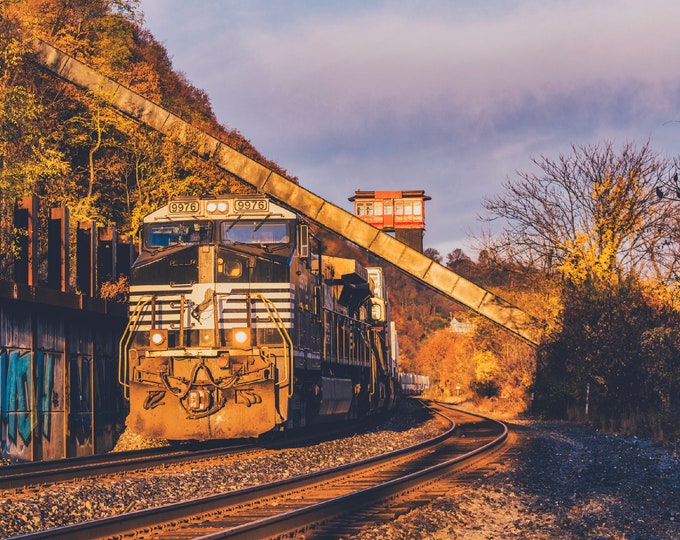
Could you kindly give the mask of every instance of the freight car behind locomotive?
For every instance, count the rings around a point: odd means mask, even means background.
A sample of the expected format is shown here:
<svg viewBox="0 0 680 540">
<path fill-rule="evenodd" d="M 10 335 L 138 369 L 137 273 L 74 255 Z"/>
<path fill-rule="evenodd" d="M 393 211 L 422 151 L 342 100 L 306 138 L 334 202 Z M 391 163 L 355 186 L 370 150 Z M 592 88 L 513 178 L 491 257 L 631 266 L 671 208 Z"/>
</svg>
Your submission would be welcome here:
<svg viewBox="0 0 680 540">
<path fill-rule="evenodd" d="M 396 333 L 389 317 L 389 305 L 381 267 L 364 267 L 355 260 L 325 255 L 326 247 L 300 216 L 261 196 L 233 195 L 210 199 L 178 198 L 144 218 L 140 234 L 140 255 L 130 274 L 130 321 L 121 342 L 120 378 L 130 402 L 128 426 L 141 435 L 176 440 L 253 437 L 275 430 L 298 427 L 333 419 L 349 419 L 367 415 L 393 405 L 398 394 Z"/>
<path fill-rule="evenodd" d="M 404 373 L 400 372 L 398 376 L 400 388 L 403 395 L 420 395 L 431 386 L 429 376 L 420 374 Z"/>
</svg>

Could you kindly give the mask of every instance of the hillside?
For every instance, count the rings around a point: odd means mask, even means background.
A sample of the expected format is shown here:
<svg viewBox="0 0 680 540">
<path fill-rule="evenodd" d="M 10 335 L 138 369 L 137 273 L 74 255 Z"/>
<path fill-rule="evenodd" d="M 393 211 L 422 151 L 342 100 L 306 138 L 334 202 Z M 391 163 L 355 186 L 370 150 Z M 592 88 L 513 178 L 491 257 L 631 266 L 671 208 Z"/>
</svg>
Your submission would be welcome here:
<svg viewBox="0 0 680 540">
<path fill-rule="evenodd" d="M 15 197 L 30 195 L 40 196 L 44 213 L 51 206 L 69 205 L 73 221 L 91 219 L 102 225 L 114 225 L 122 233 L 134 231 L 143 216 L 173 195 L 204 194 L 246 191 L 250 189 L 235 179 L 107 108 L 95 96 L 84 93 L 42 71 L 31 62 L 30 43 L 35 36 L 41 38 L 168 109 L 251 157 L 285 174 L 283 169 L 260 154 L 238 130 L 220 124 L 215 116 L 208 96 L 173 69 L 169 54 L 144 27 L 135 0 L 91 0 L 64 3 L 56 0 L 21 0 L 0 2 L 0 157 L 0 177 L 2 214 L 0 252 L 5 262 L 11 254 L 11 226 L 6 220 Z"/>
</svg>

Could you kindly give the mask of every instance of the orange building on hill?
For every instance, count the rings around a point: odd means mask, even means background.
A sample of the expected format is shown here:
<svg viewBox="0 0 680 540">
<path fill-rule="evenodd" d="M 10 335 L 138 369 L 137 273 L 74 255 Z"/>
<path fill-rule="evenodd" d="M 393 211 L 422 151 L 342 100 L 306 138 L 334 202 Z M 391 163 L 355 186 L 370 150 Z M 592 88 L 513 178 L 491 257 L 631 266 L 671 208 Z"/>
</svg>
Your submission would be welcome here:
<svg viewBox="0 0 680 540">
<path fill-rule="evenodd" d="M 425 195 L 424 190 L 394 191 L 366 191 L 356 190 L 355 194 L 348 199 L 354 203 L 354 214 L 358 217 L 374 226 L 387 232 L 393 232 L 398 240 L 421 252 L 423 251 L 423 239 L 425 228 L 425 212 L 424 203 L 432 198 Z"/>
</svg>

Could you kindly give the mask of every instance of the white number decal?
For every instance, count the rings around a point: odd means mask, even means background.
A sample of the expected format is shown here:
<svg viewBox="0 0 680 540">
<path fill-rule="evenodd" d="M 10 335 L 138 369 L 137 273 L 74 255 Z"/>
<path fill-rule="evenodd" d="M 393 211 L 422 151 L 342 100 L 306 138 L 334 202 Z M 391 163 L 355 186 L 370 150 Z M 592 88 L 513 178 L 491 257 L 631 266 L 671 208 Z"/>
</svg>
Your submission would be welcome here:
<svg viewBox="0 0 680 540">
<path fill-rule="evenodd" d="M 265 199 L 236 199 L 234 202 L 234 207 L 235 211 L 247 213 L 248 212 L 266 212 L 269 210 L 268 205 L 269 200 Z"/>
<path fill-rule="evenodd" d="M 184 214 L 197 213 L 199 210 L 199 205 L 198 201 L 172 201 L 169 205 L 169 213 L 174 214 Z"/>
</svg>

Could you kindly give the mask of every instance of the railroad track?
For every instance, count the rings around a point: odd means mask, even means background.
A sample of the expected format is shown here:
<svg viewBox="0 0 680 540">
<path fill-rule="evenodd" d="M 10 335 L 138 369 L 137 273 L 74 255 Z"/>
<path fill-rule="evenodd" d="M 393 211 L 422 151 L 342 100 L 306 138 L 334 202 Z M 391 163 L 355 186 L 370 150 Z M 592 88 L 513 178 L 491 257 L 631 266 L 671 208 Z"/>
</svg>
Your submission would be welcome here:
<svg viewBox="0 0 680 540">
<path fill-rule="evenodd" d="M 447 417 L 455 427 L 438 437 L 411 447 L 349 464 L 255 487 L 73 525 L 17 537 L 25 539 L 62 538 L 132 537 L 137 538 L 161 537 L 166 538 L 260 538 L 303 533 L 310 538 L 341 527 L 341 517 L 361 509 L 389 505 L 389 501 L 404 498 L 448 475 L 483 464 L 490 459 L 485 456 L 496 451 L 507 438 L 507 429 L 503 424 L 436 404 L 437 413 Z"/>
<path fill-rule="evenodd" d="M 0 489 L 11 489 L 70 480 L 176 464 L 238 454 L 264 448 L 275 449 L 297 444 L 310 444 L 352 433 L 359 429 L 366 429 L 379 421 L 383 417 L 367 419 L 351 425 L 343 424 L 322 430 L 310 430 L 284 437 L 265 440 L 238 442 L 230 440 L 190 443 L 138 450 L 100 454 L 88 456 L 5 465 L 0 467 Z"/>
<path fill-rule="evenodd" d="M 9 489 L 62 481 L 147 468 L 238 453 L 254 448 L 253 443 L 236 444 L 228 443 L 204 445 L 189 444 L 178 447 L 167 447 L 101 454 L 90 456 L 15 464 L 0 467 L 0 489 Z"/>
</svg>

